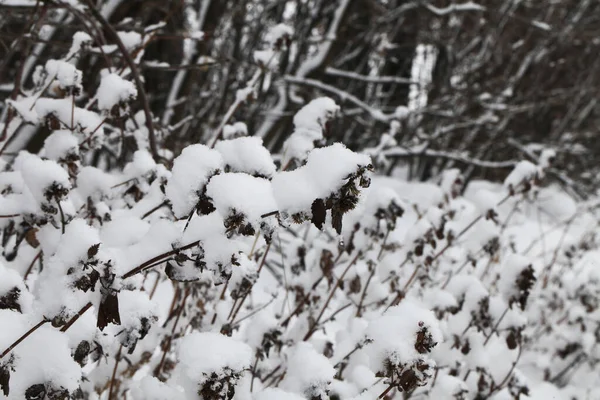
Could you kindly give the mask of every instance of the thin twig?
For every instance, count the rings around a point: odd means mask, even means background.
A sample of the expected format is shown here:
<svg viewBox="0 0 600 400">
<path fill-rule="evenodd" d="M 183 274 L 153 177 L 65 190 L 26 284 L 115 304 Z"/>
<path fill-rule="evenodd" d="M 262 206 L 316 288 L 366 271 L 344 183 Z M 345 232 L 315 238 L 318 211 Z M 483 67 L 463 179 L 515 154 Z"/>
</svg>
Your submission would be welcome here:
<svg viewBox="0 0 600 400">
<path fill-rule="evenodd" d="M 341 284 L 346 274 L 349 270 L 356 262 L 361 254 L 363 254 L 359 250 L 356 255 L 348 265 L 339 278 L 330 293 L 320 312 L 309 330 L 305 336 L 303 340 L 305 341 L 309 339 L 312 335 L 316 329 L 329 303 L 333 297 L 336 291 Z"/>
<path fill-rule="evenodd" d="M 112 400 L 113 398 L 113 391 L 116 374 L 118 366 L 123 345 L 120 345 L 117 353 L 111 379 L 110 383 L 109 390 L 108 400 Z"/>
</svg>

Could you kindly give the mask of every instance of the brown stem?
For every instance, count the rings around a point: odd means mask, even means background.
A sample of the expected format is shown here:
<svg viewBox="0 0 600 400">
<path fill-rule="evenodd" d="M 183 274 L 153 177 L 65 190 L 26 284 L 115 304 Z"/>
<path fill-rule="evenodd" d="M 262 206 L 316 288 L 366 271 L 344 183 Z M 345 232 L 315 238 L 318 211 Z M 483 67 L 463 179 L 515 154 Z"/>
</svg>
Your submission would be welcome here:
<svg viewBox="0 0 600 400">
<path fill-rule="evenodd" d="M 325 303 L 315 321 L 303 339 L 305 341 L 309 339 L 315 331 L 329 303 L 333 297 L 337 289 L 341 284 L 346 274 L 349 270 L 356 262 L 361 254 L 359 250 L 356 255 L 352 261 L 348 265 L 339 278 L 331 291 Z"/>
<path fill-rule="evenodd" d="M 177 325 L 183 310 L 184 310 L 187 298 L 190 292 L 190 288 L 186 288 L 185 293 L 172 328 L 171 333 L 167 340 L 167 343 L 164 349 L 163 354 L 159 363 L 154 371 L 154 376 L 159 376 L 161 370 L 166 358 L 166 356 L 171 347 L 172 340 L 174 336 Z"/>
<path fill-rule="evenodd" d="M 251 291 L 248 291 L 245 296 L 243 296 L 239 303 L 239 305 L 235 312 L 230 316 L 230 321 L 234 321 L 237 315 L 241 309 L 245 300 L 248 296 L 250 292 Z M 271 247 L 271 243 L 268 243 L 264 254 L 256 274 L 260 274 L 261 271 L 265 263 L 266 259 L 267 256 Z"/>
<path fill-rule="evenodd" d="M 359 302 L 356 313 L 356 317 L 361 317 L 363 304 L 364 301 L 366 296 L 367 290 L 372 279 L 375 273 L 376 268 L 377 267 L 373 266 L 370 274 L 368 279 L 366 283 Z"/>
<path fill-rule="evenodd" d="M 176 254 L 181 251 L 187 250 L 196 246 L 201 242 L 199 241 L 195 241 L 183 246 L 161 254 L 145 262 L 129 271 L 122 276 L 123 280 L 124 279 L 128 278 L 141 272 L 151 265 L 156 263 L 156 262 L 169 257 Z"/>
<path fill-rule="evenodd" d="M 394 387 L 393 383 L 392 385 L 391 383 L 378 397 L 378 399 L 383 399 Z"/>
<path fill-rule="evenodd" d="M 117 353 L 114 367 L 112 373 L 109 390 L 108 400 L 112 400 L 113 398 L 113 391 L 115 380 L 117 370 L 120 359 L 121 351 L 123 346 L 121 345 L 120 345 Z"/>
<path fill-rule="evenodd" d="M 487 344 L 493 335 L 497 330 L 501 322 L 507 313 L 510 308 L 511 307 L 507 306 L 503 313 L 498 320 L 490 333 L 486 338 L 484 342 L 484 346 Z"/>
<path fill-rule="evenodd" d="M 17 346 L 29 336 L 43 325 L 48 322 L 49 322 L 49 319 L 43 318 L 41 321 L 25 333 L 20 337 L 0 354 L 0 359 L 4 358 L 7 354 L 8 354 Z"/>
<path fill-rule="evenodd" d="M 59 209 L 61 218 L 61 230 L 62 234 L 64 234 L 66 225 L 65 222 L 65 218 L 63 210 L 61 204 L 60 206 L 60 201 L 57 197 L 56 201 Z"/>
<path fill-rule="evenodd" d="M 60 330 L 61 332 L 65 332 L 92 306 L 92 302 L 88 302 L 82 309 L 65 324 Z"/>
<path fill-rule="evenodd" d="M 257 354 L 255 357 L 255 361 L 252 370 L 252 375 L 251 379 L 250 392 L 254 392 L 253 391 L 254 380 L 256 376 L 256 372 L 259 359 Z"/>
<path fill-rule="evenodd" d="M 25 273 L 23 279 L 23 281 L 26 281 L 29 274 L 30 274 L 35 263 L 41 256 L 42 255 L 42 251 L 41 251 L 37 253 L 37 254 L 33 259 L 28 267 L 28 268 Z"/>
<path fill-rule="evenodd" d="M 143 219 L 144 219 L 158 210 L 168 204 L 167 201 L 165 201 L 147 212 L 140 218 Z"/>
</svg>

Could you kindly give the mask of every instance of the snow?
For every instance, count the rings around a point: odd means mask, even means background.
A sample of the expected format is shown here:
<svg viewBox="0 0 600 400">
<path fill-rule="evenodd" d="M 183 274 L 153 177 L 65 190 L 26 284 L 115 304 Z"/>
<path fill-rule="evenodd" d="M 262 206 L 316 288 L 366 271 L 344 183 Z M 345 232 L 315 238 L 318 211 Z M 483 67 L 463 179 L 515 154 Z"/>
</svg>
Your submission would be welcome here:
<svg viewBox="0 0 600 400">
<path fill-rule="evenodd" d="M 100 233 L 101 241 L 111 247 L 124 247 L 132 245 L 141 240 L 144 235 L 148 232 L 149 227 L 149 223 L 131 215 L 127 215 L 119 218 L 113 218 L 113 220 L 103 224 Z"/>
<path fill-rule="evenodd" d="M 137 150 L 133 156 L 133 160 L 125 166 L 123 171 L 126 178 L 128 179 L 141 177 L 157 169 L 157 165 L 152 156 L 147 150 Z"/>
<path fill-rule="evenodd" d="M 75 88 L 77 90 L 81 90 L 82 71 L 76 69 L 75 66 L 64 61 L 56 60 L 48 60 L 45 65 L 45 69 L 48 76 L 47 82 L 54 79 L 59 83 L 61 89 Z"/>
<path fill-rule="evenodd" d="M 323 131 L 327 122 L 334 118 L 340 112 L 340 108 L 330 97 L 321 97 L 313 100 L 300 109 L 294 116 L 293 121 L 295 128 L 293 134 L 289 137 L 284 144 L 284 153 L 283 166 L 293 159 L 304 160 L 308 152 L 313 149 L 315 141 L 323 140 Z"/>
<path fill-rule="evenodd" d="M 259 224 L 263 215 L 277 210 L 277 205 L 273 197 L 271 185 L 268 180 L 254 177 L 250 175 L 242 173 L 225 173 L 213 177 L 207 185 L 207 195 L 212 198 L 216 208 L 224 216 L 230 215 L 234 210 L 245 215 L 248 220 L 254 224 Z"/>
<path fill-rule="evenodd" d="M 370 165 L 370 158 L 365 155 L 354 153 L 341 144 L 337 143 L 332 146 L 316 149 L 310 152 L 305 165 L 293 171 L 286 171 L 276 174 L 272 180 L 273 192 L 280 210 L 284 210 L 292 214 L 310 210 L 312 204 L 315 199 L 324 199 L 336 191 L 345 183 L 348 176 L 353 173 L 360 167 L 364 167 Z"/>
<path fill-rule="evenodd" d="M 66 336 L 60 332 L 46 325 L 39 329 L 28 337 L 26 342 L 17 347 L 13 351 L 15 359 L 14 367 L 15 371 L 11 372 L 10 385 L 10 393 L 7 399 L 24 399 L 26 389 L 35 384 L 46 384 L 54 389 L 65 389 L 72 393 L 78 388 L 81 375 L 80 366 L 71 358 Z M 15 319 L 19 314 L 0 310 L 0 321 L 3 321 L 3 326 L 9 326 L 20 329 L 13 332 L 25 332 L 24 325 L 34 325 L 25 323 L 21 317 L 19 322 Z M 0 348 L 5 348 L 7 343 L 0 339 Z M 16 314 L 9 319 L 7 313 Z"/>
<path fill-rule="evenodd" d="M 268 388 L 256 394 L 253 398 L 253 400 L 304 400 L 305 397 L 292 393 L 283 390 L 278 388 Z"/>
<path fill-rule="evenodd" d="M 248 136 L 248 130 L 246 124 L 242 122 L 237 122 L 230 125 L 228 124 L 223 127 L 223 134 L 222 132 L 223 139 L 233 139 L 240 136 Z M 216 147 L 220 144 L 217 143 Z"/>
<path fill-rule="evenodd" d="M 85 199 L 89 196 L 97 195 L 100 197 L 103 195 L 107 195 L 111 190 L 112 186 L 119 183 L 113 175 L 107 173 L 100 169 L 89 166 L 81 168 L 78 174 L 76 183 L 77 185 L 77 190 Z"/>
<path fill-rule="evenodd" d="M 44 142 L 45 156 L 50 159 L 56 161 L 64 159 L 69 155 L 78 155 L 79 147 L 78 139 L 69 131 L 65 130 L 58 130 L 49 135 Z"/>
<path fill-rule="evenodd" d="M 327 392 L 328 385 L 332 381 L 335 374 L 335 370 L 326 357 L 318 353 L 309 343 L 301 342 L 294 346 L 288 362 L 287 373 L 281 384 L 281 387 L 295 393 L 311 398 L 317 398 Z"/>
<path fill-rule="evenodd" d="M 127 50 L 131 52 L 137 48 L 142 42 L 142 37 L 139 33 L 132 31 L 119 31 L 117 33 L 120 39 Z"/>
<path fill-rule="evenodd" d="M 507 177 L 504 182 L 504 186 L 508 188 L 512 187 L 514 189 L 518 188 L 522 184 L 526 182 L 530 181 L 536 177 L 540 172 L 536 165 L 528 161 L 520 161 L 515 167 L 512 171 Z"/>
<path fill-rule="evenodd" d="M 163 400 L 167 399 L 172 400 L 182 400 L 185 398 L 182 392 L 165 383 L 162 382 L 156 378 L 151 376 L 145 376 L 132 388 L 133 399 L 159 400 Z"/>
<path fill-rule="evenodd" d="M 185 390 L 187 399 L 196 399 L 198 389 L 214 373 L 218 376 L 227 376 L 240 373 L 245 369 L 249 368 L 253 355 L 252 349 L 245 344 L 218 333 L 206 332 L 195 332 L 186 336 L 180 341 L 178 355 L 179 362 L 174 373 L 179 383 Z"/>
<path fill-rule="evenodd" d="M 269 48 L 265 50 L 261 50 L 253 52 L 254 61 L 261 66 L 272 70 L 276 70 L 278 64 L 276 55 L 277 53 Z"/>
<path fill-rule="evenodd" d="M 3 278 L 0 281 L 0 299 L 1 299 L 9 295 L 14 295 L 15 291 L 18 291 L 18 297 L 17 302 L 20 312 L 26 313 L 31 311 L 32 307 L 33 296 L 30 293 L 25 286 L 18 272 L 14 270 L 6 268 L 3 264 L 0 263 L 0 276 Z"/>
<path fill-rule="evenodd" d="M 81 272 L 82 268 L 79 262 L 88 258 L 88 250 L 91 246 L 101 243 L 96 229 L 90 226 L 82 219 L 74 219 L 66 228 L 64 234 L 60 237 L 54 254 L 47 254 L 47 261 L 44 269 L 40 274 L 40 278 L 45 284 L 35 286 L 36 304 L 40 312 L 48 318 L 52 318 L 61 314 L 71 315 L 76 312 L 90 300 L 88 295 L 80 291 L 73 291 L 71 279 L 78 275 L 67 273 L 71 267 Z"/>
<path fill-rule="evenodd" d="M 418 330 L 425 327 L 432 336 L 434 344 L 444 340 L 436 318 L 434 314 L 417 303 L 405 298 L 398 306 L 391 307 L 384 315 L 370 322 L 366 332 L 367 337 L 374 341 L 365 347 L 365 351 L 369 356 L 369 364 L 374 371 L 384 371 L 387 361 L 398 366 L 411 363 L 424 357 L 415 348 Z"/>
<path fill-rule="evenodd" d="M 68 190 L 71 186 L 67 172 L 59 165 L 55 162 L 50 160 L 43 160 L 36 156 L 25 152 L 21 152 L 15 161 L 15 166 L 20 172 L 23 178 L 25 184 L 35 200 L 40 204 L 49 201 L 47 194 L 49 189 L 54 185 Z"/>
<path fill-rule="evenodd" d="M 270 28 L 265 37 L 265 41 L 272 46 L 276 44 L 279 41 L 285 38 L 290 38 L 293 36 L 294 32 L 293 28 L 286 24 L 280 23 Z"/>
<path fill-rule="evenodd" d="M 220 153 L 203 145 L 196 144 L 186 147 L 178 157 L 174 161 L 172 171 L 172 175 L 169 180 L 166 187 L 166 195 L 172 205 L 173 211 L 178 218 L 186 217 L 193 209 L 198 201 L 198 192 L 202 191 L 207 182 L 210 177 L 223 168 L 224 162 Z"/>
<path fill-rule="evenodd" d="M 272 177 L 276 171 L 276 167 L 272 160 L 270 153 L 263 145 L 262 139 L 258 137 L 241 137 L 230 140 L 224 140 L 220 141 L 215 145 L 215 149 L 222 155 L 225 165 L 229 167 L 232 172 L 244 172 L 253 175 L 257 175 L 268 178 Z"/>
<path fill-rule="evenodd" d="M 98 107 L 102 110 L 109 111 L 116 105 L 123 103 L 129 102 L 137 96 L 137 89 L 133 83 L 124 79 L 115 73 L 111 73 L 102 77 L 101 82 L 96 94 L 98 101 Z"/>
<path fill-rule="evenodd" d="M 73 36 L 72 45 L 64 59 L 69 60 L 80 51 L 83 46 L 92 43 L 93 41 L 92 37 L 88 33 L 81 31 L 77 31 Z"/>
</svg>

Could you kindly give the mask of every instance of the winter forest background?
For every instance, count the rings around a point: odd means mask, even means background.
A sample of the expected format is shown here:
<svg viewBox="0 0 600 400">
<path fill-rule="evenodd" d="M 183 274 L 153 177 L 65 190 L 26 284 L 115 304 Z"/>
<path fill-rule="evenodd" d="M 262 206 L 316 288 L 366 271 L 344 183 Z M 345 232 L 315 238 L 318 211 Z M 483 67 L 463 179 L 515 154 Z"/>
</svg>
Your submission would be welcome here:
<svg viewBox="0 0 600 400">
<path fill-rule="evenodd" d="M 531 399 L 600 400 L 600 361 L 599 168 L 600 2 L 593 0 L 25 0 L 0 0 L 0 395 L 3 399 L 201 399 L 210 400 Z"/>
</svg>

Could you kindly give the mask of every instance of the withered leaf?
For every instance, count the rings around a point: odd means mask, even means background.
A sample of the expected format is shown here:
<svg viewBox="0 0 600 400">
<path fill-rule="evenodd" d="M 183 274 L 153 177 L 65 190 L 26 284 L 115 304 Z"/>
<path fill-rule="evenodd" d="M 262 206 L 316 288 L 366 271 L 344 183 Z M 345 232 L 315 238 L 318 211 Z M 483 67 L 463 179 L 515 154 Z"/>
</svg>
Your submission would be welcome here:
<svg viewBox="0 0 600 400">
<path fill-rule="evenodd" d="M 25 239 L 28 244 L 33 248 L 37 248 L 40 244 L 37 238 L 36 234 L 38 230 L 37 228 L 30 228 L 25 235 Z"/>
<path fill-rule="evenodd" d="M 510 350 L 513 350 L 517 348 L 518 344 L 517 337 L 514 331 L 511 330 L 506 338 L 506 342 L 507 346 Z"/>
<path fill-rule="evenodd" d="M 341 234 L 342 228 L 342 221 L 343 213 L 339 212 L 335 210 L 332 210 L 332 225 L 338 234 Z"/>
<path fill-rule="evenodd" d="M 10 370 L 8 365 L 1 365 L 0 368 L 0 388 L 5 397 L 9 395 L 9 386 L 10 374 Z"/>
<path fill-rule="evenodd" d="M 20 296 L 21 290 L 17 287 L 15 287 L 10 290 L 3 296 L 0 296 L 0 309 L 7 309 L 16 311 L 21 313 L 21 308 L 18 301 Z"/>
<path fill-rule="evenodd" d="M 194 277 L 190 278 L 186 277 L 184 273 L 182 273 L 181 268 L 177 267 L 168 261 L 165 268 L 165 272 L 168 278 L 173 281 L 182 282 L 188 282 L 195 281 L 199 280 L 199 277 Z"/>
<path fill-rule="evenodd" d="M 200 215 L 207 215 L 211 213 L 216 210 L 211 200 L 206 194 L 203 194 L 199 196 L 199 200 L 196 207 Z"/>
<path fill-rule="evenodd" d="M 116 293 L 107 293 L 102 297 L 98 311 L 97 327 L 102 330 L 110 323 L 120 325 L 121 323 L 119 309 L 118 297 Z"/>
<path fill-rule="evenodd" d="M 98 254 L 100 243 L 98 243 L 93 245 L 88 249 L 87 253 L 88 259 L 92 258 Z"/>
<path fill-rule="evenodd" d="M 79 365 L 83 367 L 85 364 L 85 359 L 88 355 L 90 353 L 91 347 L 89 342 L 85 340 L 84 340 L 79 343 L 74 353 L 73 358 Z"/>
<path fill-rule="evenodd" d="M 33 400 L 44 399 L 46 395 L 46 388 L 44 384 L 35 384 L 31 386 L 25 391 L 25 398 L 28 400 Z"/>
<path fill-rule="evenodd" d="M 326 207 L 323 199 L 316 199 L 312 204 L 311 209 L 312 215 L 311 222 L 320 230 L 322 230 L 326 217 Z"/>
</svg>

